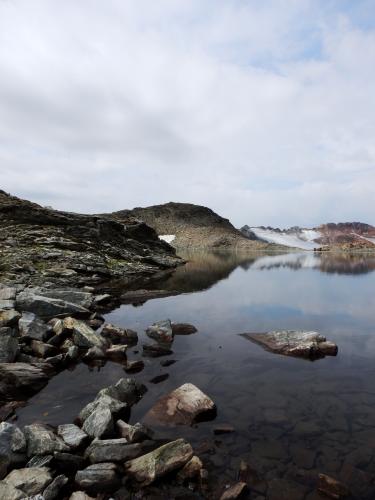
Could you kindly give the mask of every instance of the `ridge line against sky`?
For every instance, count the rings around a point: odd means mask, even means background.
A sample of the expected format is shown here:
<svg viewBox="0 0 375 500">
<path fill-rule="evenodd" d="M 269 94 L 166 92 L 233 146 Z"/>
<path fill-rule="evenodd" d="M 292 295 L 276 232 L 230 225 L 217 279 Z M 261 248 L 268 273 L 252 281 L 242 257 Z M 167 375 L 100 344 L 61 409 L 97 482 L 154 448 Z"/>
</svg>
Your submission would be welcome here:
<svg viewBox="0 0 375 500">
<path fill-rule="evenodd" d="M 375 2 L 367 0 L 278 0 L 268 1 L 190 0 L 184 1 L 106 0 L 0 0 L 0 187 L 12 194 L 63 210 L 97 213 L 175 201 L 206 205 L 237 225 L 316 226 L 323 222 L 356 221 L 375 223 Z"/>
</svg>

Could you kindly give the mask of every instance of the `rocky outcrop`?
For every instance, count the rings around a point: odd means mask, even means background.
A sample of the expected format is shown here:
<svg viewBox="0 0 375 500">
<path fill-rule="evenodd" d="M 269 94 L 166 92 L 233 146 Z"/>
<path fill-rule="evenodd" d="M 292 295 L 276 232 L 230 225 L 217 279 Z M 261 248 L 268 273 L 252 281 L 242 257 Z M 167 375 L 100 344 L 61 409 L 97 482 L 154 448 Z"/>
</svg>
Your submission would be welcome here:
<svg viewBox="0 0 375 500">
<path fill-rule="evenodd" d="M 181 262 L 175 255 L 174 250 L 166 243 L 159 240 L 154 230 L 130 216 L 122 217 L 121 222 L 107 217 L 69 213 L 42 207 L 34 203 L 14 197 L 0 191 L 0 276 L 3 281 L 42 284 L 46 281 L 65 286 L 71 284 L 75 286 L 94 285 L 113 279 L 121 279 L 128 283 L 143 276 L 148 276 L 160 270 L 173 268 Z M 11 299 L 0 297 L 0 307 L 4 308 Z"/>
<path fill-rule="evenodd" d="M 322 358 L 326 356 L 336 356 L 338 351 L 337 345 L 329 341 L 322 335 L 316 332 L 300 331 L 289 331 L 274 331 L 266 333 L 247 333 L 240 335 L 260 345 L 269 351 L 282 355 L 305 358 L 312 360 Z"/>
<path fill-rule="evenodd" d="M 266 248 L 272 248 L 276 246 L 253 240 L 249 240 L 226 219 L 220 216 L 207 207 L 192 204 L 171 202 L 166 204 L 115 212 L 109 215 L 119 221 L 124 221 L 129 217 L 133 217 L 143 221 L 154 229 L 159 236 L 169 235 L 170 244 L 177 248 L 235 248 L 247 250 L 254 250 Z"/>
</svg>

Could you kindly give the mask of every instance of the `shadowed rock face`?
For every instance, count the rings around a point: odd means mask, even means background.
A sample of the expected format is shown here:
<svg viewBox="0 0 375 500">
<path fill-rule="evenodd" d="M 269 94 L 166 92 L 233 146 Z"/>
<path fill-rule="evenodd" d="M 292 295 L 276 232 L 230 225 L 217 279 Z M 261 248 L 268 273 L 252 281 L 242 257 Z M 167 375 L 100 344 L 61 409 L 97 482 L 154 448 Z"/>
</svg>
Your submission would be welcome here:
<svg viewBox="0 0 375 500">
<path fill-rule="evenodd" d="M 336 356 L 338 349 L 334 343 L 327 341 L 324 336 L 316 332 L 294 331 L 275 331 L 266 333 L 247 333 L 240 335 L 260 345 L 269 351 L 282 355 L 305 358 L 312 360 L 322 358 L 326 356 Z"/>
<path fill-rule="evenodd" d="M 121 222 L 99 216 L 76 214 L 44 208 L 34 203 L 14 197 L 0 190 L 0 277 L 3 281 L 9 279 L 33 284 L 48 281 L 62 285 L 93 285 L 115 278 L 131 281 L 136 277 L 150 275 L 162 269 L 172 268 L 181 262 L 176 256 L 173 248 L 159 239 L 153 229 L 129 216 L 123 218 Z"/>
<path fill-rule="evenodd" d="M 277 247 L 275 245 L 257 241 L 250 241 L 226 219 L 220 216 L 207 207 L 191 204 L 170 202 L 170 203 L 143 208 L 137 208 L 115 212 L 109 216 L 121 221 L 126 220 L 129 216 L 134 217 L 145 222 L 149 225 L 154 228 L 158 235 L 174 235 L 175 237 L 170 243 L 177 248 L 223 248 L 260 249 Z"/>
</svg>

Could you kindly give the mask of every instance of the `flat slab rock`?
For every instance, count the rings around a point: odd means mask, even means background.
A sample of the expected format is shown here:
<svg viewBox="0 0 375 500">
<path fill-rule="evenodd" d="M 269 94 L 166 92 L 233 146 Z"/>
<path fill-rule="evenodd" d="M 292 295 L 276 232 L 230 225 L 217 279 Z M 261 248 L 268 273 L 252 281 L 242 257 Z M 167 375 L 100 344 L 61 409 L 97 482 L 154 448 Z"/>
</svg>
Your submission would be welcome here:
<svg viewBox="0 0 375 500">
<path fill-rule="evenodd" d="M 190 383 L 186 383 L 160 399 L 155 404 L 146 415 L 145 420 L 150 422 L 171 425 L 181 424 L 190 425 L 199 420 L 203 420 L 208 419 L 214 415 L 216 408 L 214 402 L 196 386 Z"/>
<path fill-rule="evenodd" d="M 337 345 L 329 341 L 322 335 L 317 332 L 311 331 L 301 331 L 284 330 L 280 331 L 273 331 L 265 333 L 245 333 L 240 335 L 258 344 L 267 350 L 275 353 L 284 355 L 304 358 L 312 360 L 322 358 L 326 356 L 336 356 L 338 351 Z"/>
</svg>

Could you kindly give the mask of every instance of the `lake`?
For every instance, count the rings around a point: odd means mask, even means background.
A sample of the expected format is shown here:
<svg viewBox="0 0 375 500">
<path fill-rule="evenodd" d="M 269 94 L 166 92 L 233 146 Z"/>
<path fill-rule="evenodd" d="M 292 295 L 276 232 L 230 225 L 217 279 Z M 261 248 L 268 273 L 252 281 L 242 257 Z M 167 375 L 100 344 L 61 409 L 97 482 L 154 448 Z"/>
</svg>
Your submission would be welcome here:
<svg viewBox="0 0 375 500">
<path fill-rule="evenodd" d="M 185 255 L 189 262 L 163 281 L 152 286 L 178 294 L 133 305 L 124 305 L 108 314 L 106 320 L 117 325 L 132 328 L 140 334 L 140 345 L 129 350 L 129 359 L 140 359 L 142 342 L 148 340 L 143 330 L 155 321 L 168 318 L 175 322 L 187 322 L 196 325 L 198 332 L 190 336 L 175 336 L 171 358 L 177 362 L 167 368 L 160 365 L 161 358 L 144 358 L 146 368 L 135 376 L 148 386 L 148 394 L 132 409 L 131 422 L 139 422 L 158 397 L 186 382 L 195 384 L 215 401 L 218 410 L 216 419 L 188 428 L 167 429 L 165 436 L 187 436 L 214 477 L 219 477 L 222 484 L 237 477 L 241 460 L 246 461 L 256 473 L 252 480 L 259 497 L 273 499 L 320 499 L 313 491 L 318 472 L 326 473 L 348 484 L 355 499 L 375 499 L 375 327 L 375 258 L 372 254 L 290 253 L 283 255 L 252 255 L 196 252 Z M 120 364 L 108 363 L 102 368 L 89 368 L 83 364 L 58 375 L 18 413 L 20 426 L 39 419 L 55 425 L 73 420 L 84 404 L 92 399 L 100 388 L 116 381 L 125 374 Z M 261 332 L 286 329 L 318 331 L 338 345 L 338 355 L 312 362 L 270 353 L 239 335 L 245 332 Z M 222 423 L 233 425 L 234 432 L 217 436 L 213 434 L 214 427 Z M 149 381 L 159 375 L 163 376 L 158 384 Z"/>
</svg>

